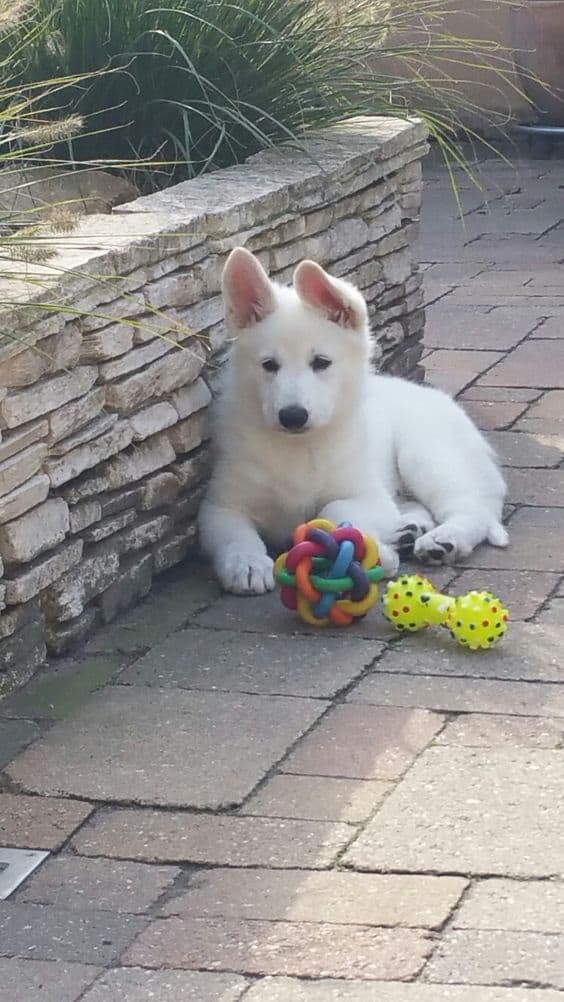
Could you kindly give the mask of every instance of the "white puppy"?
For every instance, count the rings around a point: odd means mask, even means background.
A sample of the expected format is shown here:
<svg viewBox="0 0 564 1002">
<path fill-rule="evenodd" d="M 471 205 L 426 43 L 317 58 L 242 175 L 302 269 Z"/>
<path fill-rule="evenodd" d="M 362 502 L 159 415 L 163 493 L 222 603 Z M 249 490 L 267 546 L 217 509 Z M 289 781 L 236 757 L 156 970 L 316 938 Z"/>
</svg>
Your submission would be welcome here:
<svg viewBox="0 0 564 1002">
<path fill-rule="evenodd" d="M 201 541 L 225 590 L 237 593 L 263 593 L 273 588 L 273 565 L 265 543 L 282 548 L 298 523 L 316 516 L 352 522 L 377 539 L 387 575 L 396 573 L 399 553 L 412 549 L 420 560 L 437 563 L 465 557 L 482 541 L 506 547 L 508 539 L 501 522 L 505 485 L 490 447 L 460 407 L 443 392 L 371 371 L 371 344 L 366 305 L 360 292 L 345 281 L 332 278 L 313 262 L 304 260 L 295 270 L 293 289 L 273 284 L 257 260 L 243 247 L 232 251 L 224 269 L 223 288 L 227 326 L 234 341 L 215 415 L 215 467 L 199 521 Z M 414 502 L 398 502 L 398 496 L 413 498 Z"/>
</svg>

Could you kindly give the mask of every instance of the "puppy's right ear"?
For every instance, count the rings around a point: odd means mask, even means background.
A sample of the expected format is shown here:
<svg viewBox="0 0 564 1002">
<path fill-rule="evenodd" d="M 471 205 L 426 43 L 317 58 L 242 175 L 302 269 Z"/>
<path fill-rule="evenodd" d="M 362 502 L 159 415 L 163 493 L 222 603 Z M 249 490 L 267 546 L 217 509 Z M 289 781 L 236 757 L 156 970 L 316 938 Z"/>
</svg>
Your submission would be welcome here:
<svg viewBox="0 0 564 1002">
<path fill-rule="evenodd" d="M 225 317 L 227 325 L 231 330 L 240 331 L 249 328 L 263 320 L 274 311 L 276 304 L 274 291 L 268 276 L 256 258 L 246 248 L 240 247 L 233 250 L 226 261 L 222 278 L 222 285 L 225 308 Z"/>
</svg>

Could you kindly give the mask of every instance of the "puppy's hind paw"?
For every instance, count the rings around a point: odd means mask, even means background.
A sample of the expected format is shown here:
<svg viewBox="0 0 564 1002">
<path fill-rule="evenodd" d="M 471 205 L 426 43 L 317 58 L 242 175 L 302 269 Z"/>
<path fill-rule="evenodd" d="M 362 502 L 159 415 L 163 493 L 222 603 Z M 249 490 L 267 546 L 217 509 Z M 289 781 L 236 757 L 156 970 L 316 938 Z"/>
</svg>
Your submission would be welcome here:
<svg viewBox="0 0 564 1002">
<path fill-rule="evenodd" d="M 414 554 L 417 559 L 428 564 L 452 564 L 459 559 L 463 559 L 469 555 L 472 549 L 463 538 L 443 527 L 437 527 L 416 540 L 414 547 Z"/>
<path fill-rule="evenodd" d="M 394 533 L 390 541 L 392 545 L 398 552 L 401 559 L 407 559 L 413 555 L 415 541 L 428 531 L 425 527 L 413 522 L 406 524 L 402 524 Z"/>
<path fill-rule="evenodd" d="M 218 568 L 218 574 L 221 584 L 225 591 L 241 595 L 259 595 L 273 590 L 275 585 L 273 560 L 265 553 L 247 553 L 231 548 L 223 557 L 221 564 Z"/>
</svg>

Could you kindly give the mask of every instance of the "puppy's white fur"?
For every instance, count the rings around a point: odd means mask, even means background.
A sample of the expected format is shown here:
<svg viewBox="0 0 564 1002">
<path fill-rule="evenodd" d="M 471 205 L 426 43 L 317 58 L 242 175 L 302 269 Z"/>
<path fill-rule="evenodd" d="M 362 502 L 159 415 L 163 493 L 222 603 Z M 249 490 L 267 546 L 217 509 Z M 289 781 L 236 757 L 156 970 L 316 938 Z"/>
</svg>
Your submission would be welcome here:
<svg viewBox="0 0 564 1002">
<path fill-rule="evenodd" d="M 215 414 L 215 467 L 199 520 L 201 541 L 225 590 L 240 593 L 262 593 L 273 588 L 273 564 L 264 542 L 283 547 L 296 524 L 318 515 L 355 523 L 378 540 L 386 573 L 394 574 L 399 563 L 395 546 L 408 525 L 415 540 L 415 555 L 423 560 L 452 561 L 466 556 L 485 539 L 494 545 L 507 546 L 507 534 L 501 523 L 505 485 L 490 447 L 460 407 L 443 392 L 371 372 L 369 326 L 364 298 L 351 284 L 330 277 L 316 264 L 306 260 L 295 271 L 293 289 L 272 284 L 255 257 L 240 247 L 231 253 L 224 270 L 223 287 L 227 326 L 235 340 Z M 282 428 L 279 413 L 289 406 L 307 411 L 307 421 L 298 433 Z M 413 498 L 415 503 L 401 504 L 400 496 Z"/>
</svg>

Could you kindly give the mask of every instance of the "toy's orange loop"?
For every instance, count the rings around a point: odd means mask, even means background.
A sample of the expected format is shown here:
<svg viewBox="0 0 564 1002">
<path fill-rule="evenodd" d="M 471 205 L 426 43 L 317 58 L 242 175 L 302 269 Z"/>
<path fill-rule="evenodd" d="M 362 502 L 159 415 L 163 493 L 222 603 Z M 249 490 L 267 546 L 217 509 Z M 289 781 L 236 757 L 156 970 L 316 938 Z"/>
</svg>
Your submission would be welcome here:
<svg viewBox="0 0 564 1002">
<path fill-rule="evenodd" d="M 315 603 L 320 599 L 321 593 L 312 586 L 310 579 L 310 575 L 312 571 L 312 557 L 304 557 L 297 566 L 295 571 L 297 590 L 310 602 Z"/>
<path fill-rule="evenodd" d="M 335 602 L 331 610 L 330 617 L 332 622 L 339 626 L 346 626 L 351 624 L 355 617 L 343 609 L 340 602 Z"/>
</svg>

